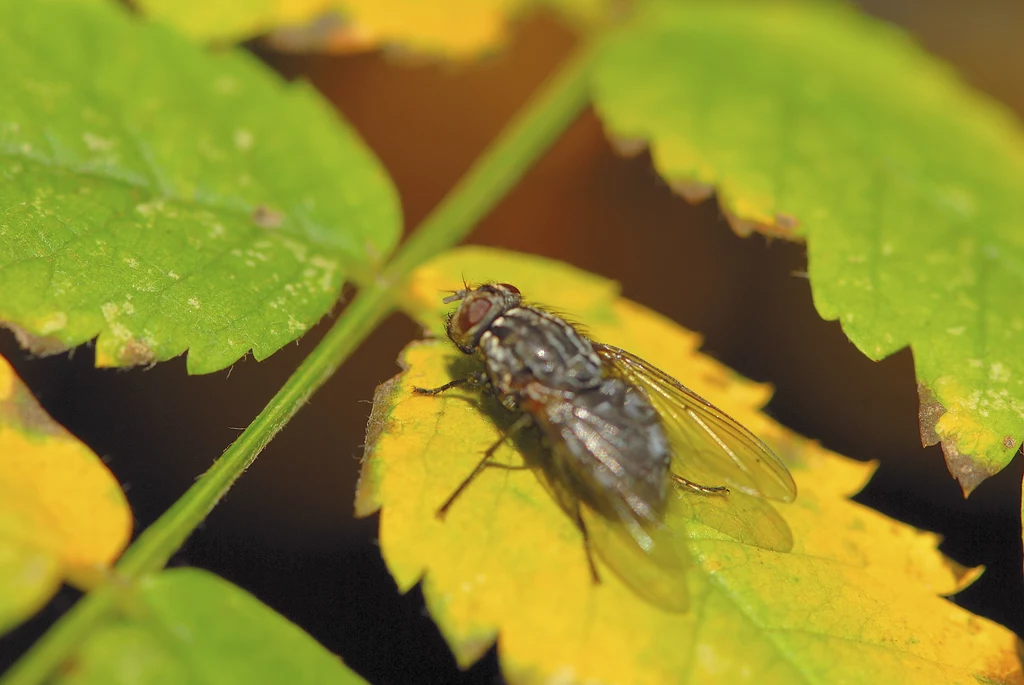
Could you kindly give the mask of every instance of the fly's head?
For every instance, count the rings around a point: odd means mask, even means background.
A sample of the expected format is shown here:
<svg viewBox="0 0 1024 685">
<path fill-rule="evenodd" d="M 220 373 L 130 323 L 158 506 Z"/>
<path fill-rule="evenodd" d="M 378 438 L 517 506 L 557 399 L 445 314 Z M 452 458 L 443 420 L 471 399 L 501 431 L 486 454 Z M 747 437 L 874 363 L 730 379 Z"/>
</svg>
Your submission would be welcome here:
<svg viewBox="0 0 1024 685">
<path fill-rule="evenodd" d="M 467 287 L 444 299 L 445 303 L 460 302 L 459 307 L 449 315 L 446 327 L 448 336 L 461 351 L 467 354 L 472 354 L 478 345 L 482 335 L 498 317 L 510 309 L 521 306 L 521 293 L 515 286 L 503 283 L 497 284 L 485 284 L 475 288 Z"/>
</svg>

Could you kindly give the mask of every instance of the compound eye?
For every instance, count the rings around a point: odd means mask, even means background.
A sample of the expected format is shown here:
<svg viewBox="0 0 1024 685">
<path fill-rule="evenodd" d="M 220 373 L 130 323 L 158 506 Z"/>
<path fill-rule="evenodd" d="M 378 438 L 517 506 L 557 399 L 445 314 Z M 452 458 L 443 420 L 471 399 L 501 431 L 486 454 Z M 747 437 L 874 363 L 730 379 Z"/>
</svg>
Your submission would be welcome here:
<svg viewBox="0 0 1024 685">
<path fill-rule="evenodd" d="M 467 332 L 482 321 L 485 318 L 492 306 L 491 302 L 485 299 L 476 299 L 461 308 L 458 315 L 458 322 L 459 329 L 463 332 Z"/>
<path fill-rule="evenodd" d="M 516 295 L 521 295 L 520 290 L 516 286 L 506 283 L 501 283 L 497 285 L 502 288 L 506 289 Z"/>
</svg>

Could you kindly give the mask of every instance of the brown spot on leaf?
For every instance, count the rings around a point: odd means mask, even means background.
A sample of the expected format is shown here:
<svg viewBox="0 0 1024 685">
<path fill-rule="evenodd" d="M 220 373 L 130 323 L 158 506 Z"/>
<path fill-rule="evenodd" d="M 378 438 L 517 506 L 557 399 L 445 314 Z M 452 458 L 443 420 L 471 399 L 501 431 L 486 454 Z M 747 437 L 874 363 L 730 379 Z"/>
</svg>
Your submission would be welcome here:
<svg viewBox="0 0 1024 685">
<path fill-rule="evenodd" d="M 1020 443 L 1013 435 L 1007 435 L 1003 437 L 1003 441 L 1004 446 L 1008 449 L 1014 449 L 1015 447 L 1019 447 Z"/>
<path fill-rule="evenodd" d="M 732 231 L 739 236 L 744 238 L 748 237 L 758 229 L 757 224 L 749 220 L 741 218 L 723 208 L 723 213 Z"/>
<path fill-rule="evenodd" d="M 57 669 L 57 674 L 62 678 L 69 678 L 77 676 L 81 670 L 81 662 L 77 655 L 73 655 L 61 662 Z"/>
<path fill-rule="evenodd" d="M 937 423 L 946 410 L 935 398 L 930 389 L 923 383 L 919 381 L 918 386 L 919 402 L 919 427 L 922 445 L 926 447 L 939 443 L 941 438 L 936 431 Z"/>
<path fill-rule="evenodd" d="M 1 327 L 11 330 L 19 346 L 26 350 L 33 355 L 42 357 L 61 353 L 71 349 L 64 342 L 55 337 L 49 336 L 37 336 L 16 324 L 8 322 L 0 322 Z"/>
<path fill-rule="evenodd" d="M 776 230 L 781 234 L 785 233 L 791 235 L 799 226 L 799 220 L 790 214 L 779 213 L 774 216 Z"/>
<path fill-rule="evenodd" d="M 688 202 L 692 204 L 697 204 L 711 197 L 714 192 L 714 188 L 712 185 L 685 179 L 680 179 L 670 182 L 670 187 L 673 192 L 681 196 Z"/>
<path fill-rule="evenodd" d="M 284 222 L 284 214 L 264 205 L 259 205 L 252 211 L 252 219 L 256 225 L 266 229 L 278 228 Z"/>
<path fill-rule="evenodd" d="M 999 468 L 986 468 L 980 464 L 970 455 L 964 455 L 960 453 L 955 438 L 950 437 L 940 440 L 947 467 L 951 475 L 959 482 L 965 498 L 969 496 L 981 483 L 999 471 Z"/>
<path fill-rule="evenodd" d="M 371 34 L 352 24 L 339 14 L 328 12 L 305 24 L 283 27 L 268 35 L 267 42 L 277 50 L 295 52 L 325 52 L 347 53 L 365 51 L 376 47 L 378 43 Z"/>
<path fill-rule="evenodd" d="M 614 151 L 621 156 L 626 157 L 634 157 L 644 152 L 647 148 L 648 144 L 646 140 L 641 138 L 628 138 L 609 135 L 608 139 L 611 146 Z"/>
<path fill-rule="evenodd" d="M 371 411 L 368 421 L 364 447 L 365 447 L 364 461 L 371 454 L 383 431 L 389 426 L 391 409 L 393 404 L 392 397 L 397 390 L 401 378 L 405 372 L 404 368 L 398 375 L 381 384 L 375 389 Z"/>
<path fill-rule="evenodd" d="M 156 363 L 156 356 L 152 349 L 145 343 L 133 338 L 126 341 L 120 352 L 119 361 L 122 366 L 152 365 Z"/>
<path fill-rule="evenodd" d="M 919 426 L 922 444 L 926 447 L 940 442 L 949 473 L 960 483 L 965 499 L 985 480 L 999 471 L 999 467 L 987 468 L 972 456 L 961 453 L 955 436 L 943 437 L 939 435 L 936 429 L 938 422 L 946 412 L 946 408 L 937 400 L 929 388 L 924 383 L 918 382 L 919 401 Z M 1011 436 L 1006 436 L 1002 442 L 1011 448 L 1015 442 Z M 1007 444 L 1008 439 L 1011 443 Z"/>
<path fill-rule="evenodd" d="M 378 441 L 382 433 L 389 428 L 392 422 L 390 416 L 394 404 L 393 395 L 398 390 L 401 378 L 405 372 L 404 363 L 403 370 L 396 376 L 378 386 L 375 390 L 370 414 L 367 425 L 367 429 L 355 501 L 355 516 L 359 518 L 369 516 L 380 509 L 381 503 L 377 497 L 376 487 L 372 484 L 373 476 L 372 472 L 373 466 L 372 457 Z"/>
<path fill-rule="evenodd" d="M 716 374 L 706 373 L 701 376 L 704 383 L 712 387 L 723 389 L 728 389 L 731 385 L 731 381 L 721 374 Z"/>
<path fill-rule="evenodd" d="M 1024 685 L 1024 646 L 1024 642 L 1018 637 L 1014 642 L 1013 649 L 999 650 L 998 654 L 989 658 L 985 664 L 980 666 L 974 678 L 980 683 L 996 683 L 1010 685 Z"/>
</svg>

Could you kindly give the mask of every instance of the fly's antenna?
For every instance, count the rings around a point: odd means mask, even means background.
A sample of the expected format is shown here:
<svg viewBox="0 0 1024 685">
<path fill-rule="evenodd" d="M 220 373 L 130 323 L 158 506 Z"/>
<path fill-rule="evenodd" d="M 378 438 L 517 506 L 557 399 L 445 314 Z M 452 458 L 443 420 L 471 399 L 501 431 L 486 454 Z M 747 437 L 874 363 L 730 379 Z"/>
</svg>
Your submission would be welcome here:
<svg viewBox="0 0 1024 685">
<path fill-rule="evenodd" d="M 463 288 L 455 291 L 447 290 L 442 292 L 452 293 L 446 297 L 441 301 L 445 304 L 449 304 L 464 299 L 471 289 L 466 280 L 464 274 L 462 276 Z"/>
</svg>

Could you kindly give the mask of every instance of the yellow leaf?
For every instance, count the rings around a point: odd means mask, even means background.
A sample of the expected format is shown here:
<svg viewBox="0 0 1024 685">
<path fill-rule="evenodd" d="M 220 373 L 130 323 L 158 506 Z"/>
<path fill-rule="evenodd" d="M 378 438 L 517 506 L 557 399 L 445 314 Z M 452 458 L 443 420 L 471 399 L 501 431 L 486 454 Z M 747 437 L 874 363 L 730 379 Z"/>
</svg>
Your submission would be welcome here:
<svg viewBox="0 0 1024 685">
<path fill-rule="evenodd" d="M 530 469 L 488 469 L 466 489 L 441 521 L 434 514 L 512 418 L 494 399 L 461 389 L 436 397 L 413 395 L 412 386 L 434 387 L 479 363 L 457 352 L 445 339 L 414 343 L 403 352 L 404 373 L 381 388 L 375 401 L 357 507 L 362 516 L 379 509 L 381 554 L 403 593 L 421 581 L 428 608 L 462 666 L 472 663 L 497 639 L 503 672 L 510 682 L 681 683 L 947 683 L 1020 682 L 1014 634 L 937 596 L 959 591 L 979 573 L 953 564 L 936 551 L 937 538 L 849 501 L 870 475 L 873 466 L 850 461 L 788 431 L 759 412 L 770 392 L 696 352 L 700 338 L 638 305 L 616 297 L 613 283 L 548 260 L 478 248 L 454 250 L 417 271 L 409 284 L 406 308 L 434 332 L 449 306 L 439 303 L 444 290 L 460 287 L 463 274 L 470 281 L 506 281 L 517 285 L 527 297 L 574 315 L 597 340 L 624 347 L 665 369 L 764 438 L 789 465 L 800 491 L 794 504 L 776 506 L 795 538 L 791 553 L 767 551 L 680 518 L 668 523 L 686 532 L 695 567 L 689 572 L 690 608 L 684 613 L 664 612 L 639 599 L 609 572 L 598 586 L 590 578 L 580 533 Z M 510 466 L 524 465 L 523 456 L 510 446 L 495 455 Z"/>
<path fill-rule="evenodd" d="M 419 0 L 245 0 L 241 3 L 222 0 L 138 0 L 139 6 L 149 14 L 174 25 L 187 34 L 202 40 L 243 40 L 274 29 L 271 40 L 277 47 L 295 50 L 351 51 L 372 49 L 382 45 L 399 47 L 406 51 L 462 59 L 473 58 L 500 48 L 507 41 L 510 22 L 536 5 L 547 5 L 579 23 L 594 24 L 610 19 L 614 9 L 608 0 L 441 0 L 430 2 Z"/>
<path fill-rule="evenodd" d="M 5 359 L 0 356 L 0 633 L 38 610 L 65 580 L 84 588 L 118 556 L 130 538 L 133 518 L 118 483 L 94 452 L 52 420 L 38 404 Z"/>
<path fill-rule="evenodd" d="M 338 5 L 371 43 L 397 43 L 411 50 L 431 52 L 441 51 L 456 56 L 472 56 L 505 41 L 506 16 L 521 2 L 514 0 L 449 0 L 426 3 L 416 0 L 342 0 Z"/>
<path fill-rule="evenodd" d="M 296 50 L 324 50 L 340 52 L 371 49 L 381 46 L 398 47 L 406 52 L 447 57 L 453 59 L 470 59 L 501 49 L 507 41 L 512 21 L 539 5 L 546 5 L 580 25 L 596 25 L 611 18 L 613 7 L 604 0 L 445 0 L 426 3 L 419 0 L 328 0 L 336 13 L 318 16 L 310 12 L 303 24 L 283 28 L 272 34 L 271 40 L 277 47 Z"/>
</svg>

